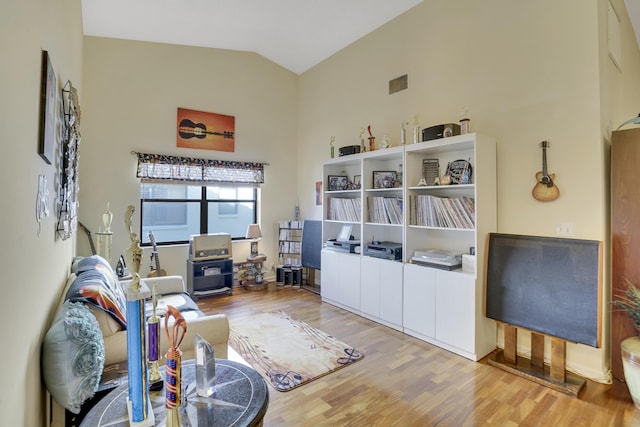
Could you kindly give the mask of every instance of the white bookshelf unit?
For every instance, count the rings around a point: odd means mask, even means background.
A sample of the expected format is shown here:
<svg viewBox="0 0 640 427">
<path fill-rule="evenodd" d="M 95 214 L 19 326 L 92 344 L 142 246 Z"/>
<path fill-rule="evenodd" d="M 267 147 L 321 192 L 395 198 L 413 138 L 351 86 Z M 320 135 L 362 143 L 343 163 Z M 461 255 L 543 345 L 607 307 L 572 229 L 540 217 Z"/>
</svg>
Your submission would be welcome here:
<svg viewBox="0 0 640 427">
<path fill-rule="evenodd" d="M 322 297 L 325 301 L 473 360 L 478 360 L 496 348 L 496 322 L 483 316 L 484 263 L 488 233 L 496 231 L 496 141 L 492 138 L 473 133 L 331 159 L 323 164 L 324 185 L 323 202 L 323 242 L 337 238 L 344 225 L 351 225 L 353 238 L 361 241 L 360 253 L 347 253 L 324 247 L 322 251 Z M 460 269 L 448 270 L 416 264 L 411 261 L 415 252 L 429 249 L 443 250 L 463 254 L 476 251 L 465 271 Z M 365 245 L 373 242 L 392 242 L 402 245 L 402 259 L 398 261 L 365 255 Z M 467 162 L 471 165 L 461 183 L 434 186 L 433 177 L 444 174 L 449 164 L 458 166 Z M 330 176 L 347 177 L 347 183 L 352 182 L 360 174 L 361 187 L 332 189 L 329 184 Z M 390 183 L 385 173 L 401 171 L 402 183 Z M 436 175 L 422 166 L 438 163 L 440 168 Z M 426 184 L 420 180 L 428 177 Z"/>
</svg>

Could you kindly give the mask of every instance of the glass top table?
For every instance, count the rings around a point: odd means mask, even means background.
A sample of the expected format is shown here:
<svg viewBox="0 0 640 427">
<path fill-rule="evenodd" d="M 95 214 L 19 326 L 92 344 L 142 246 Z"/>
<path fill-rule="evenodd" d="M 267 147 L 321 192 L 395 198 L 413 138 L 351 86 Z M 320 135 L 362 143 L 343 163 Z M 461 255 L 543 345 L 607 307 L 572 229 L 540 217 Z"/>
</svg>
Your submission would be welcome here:
<svg viewBox="0 0 640 427">
<path fill-rule="evenodd" d="M 216 359 L 216 390 L 212 396 L 205 398 L 196 394 L 195 365 L 193 360 L 183 361 L 182 368 L 183 403 L 179 409 L 179 414 L 183 425 L 202 426 L 260 426 L 268 406 L 269 396 L 266 382 L 254 369 L 237 362 L 224 359 Z M 81 423 L 81 427 L 107 426 L 124 427 L 129 425 L 127 406 L 128 390 L 126 381 L 105 396 L 90 410 Z M 164 389 L 150 392 L 150 399 L 153 409 L 156 427 L 166 424 L 165 394 Z M 161 372 L 164 378 L 164 368 Z"/>
</svg>

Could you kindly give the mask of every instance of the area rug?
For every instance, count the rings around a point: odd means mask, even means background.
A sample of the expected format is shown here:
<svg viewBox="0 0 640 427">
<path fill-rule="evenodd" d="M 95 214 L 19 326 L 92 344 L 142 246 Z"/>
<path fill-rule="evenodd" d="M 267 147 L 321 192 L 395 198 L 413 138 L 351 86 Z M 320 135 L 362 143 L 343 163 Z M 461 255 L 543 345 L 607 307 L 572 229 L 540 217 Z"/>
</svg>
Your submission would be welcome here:
<svg viewBox="0 0 640 427">
<path fill-rule="evenodd" d="M 254 315 L 231 323 L 230 334 L 230 345 L 237 352 L 278 391 L 288 391 L 362 359 L 364 355 L 352 347 L 321 331 L 301 321 L 293 319 L 284 312 L 273 312 Z"/>
</svg>

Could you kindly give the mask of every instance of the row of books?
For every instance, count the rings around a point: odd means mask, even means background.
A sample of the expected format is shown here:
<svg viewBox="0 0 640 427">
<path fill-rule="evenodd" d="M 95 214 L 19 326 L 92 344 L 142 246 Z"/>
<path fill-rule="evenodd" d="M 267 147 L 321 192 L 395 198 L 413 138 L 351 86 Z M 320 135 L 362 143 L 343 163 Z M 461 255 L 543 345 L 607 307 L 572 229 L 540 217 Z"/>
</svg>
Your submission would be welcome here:
<svg viewBox="0 0 640 427">
<path fill-rule="evenodd" d="M 369 216 L 368 221 L 370 222 L 382 224 L 402 224 L 403 222 L 402 199 L 398 197 L 387 197 L 371 196 L 367 198 L 368 216 Z"/>
<path fill-rule="evenodd" d="M 328 198 L 327 216 L 327 220 L 331 220 L 351 222 L 360 222 L 361 218 L 360 213 L 361 199 L 359 198 Z"/>
<path fill-rule="evenodd" d="M 280 242 L 280 248 L 279 253 L 297 254 L 301 253 L 301 242 L 292 241 L 288 242 L 289 241 L 283 241 L 285 242 Z"/>
<path fill-rule="evenodd" d="M 295 229 L 281 228 L 279 234 L 279 240 L 300 240 L 302 230 L 298 229 Z"/>
<path fill-rule="evenodd" d="M 421 226 L 455 228 L 471 229 L 475 227 L 475 206 L 474 199 L 466 196 L 454 198 L 442 197 L 438 197 L 430 195 L 419 195 L 417 196 L 409 196 L 409 204 L 410 224 Z"/>
<path fill-rule="evenodd" d="M 279 224 L 279 228 L 298 229 L 302 229 L 303 225 L 303 221 L 287 220 L 281 220 Z"/>
<path fill-rule="evenodd" d="M 301 260 L 299 259 L 301 258 L 294 257 L 281 255 L 279 258 L 279 265 L 286 265 L 290 266 L 295 265 L 300 265 Z"/>
</svg>

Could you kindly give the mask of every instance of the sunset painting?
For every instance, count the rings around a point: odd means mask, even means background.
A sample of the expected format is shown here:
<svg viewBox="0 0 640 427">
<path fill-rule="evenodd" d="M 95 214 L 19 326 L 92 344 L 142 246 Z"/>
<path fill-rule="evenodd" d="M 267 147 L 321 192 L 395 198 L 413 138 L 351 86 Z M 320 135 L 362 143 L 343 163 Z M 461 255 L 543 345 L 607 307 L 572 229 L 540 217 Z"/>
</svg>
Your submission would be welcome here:
<svg viewBox="0 0 640 427">
<path fill-rule="evenodd" d="M 178 108 L 177 117 L 177 147 L 233 152 L 235 148 L 235 117 L 221 114 L 205 112 L 181 108 Z"/>
</svg>

